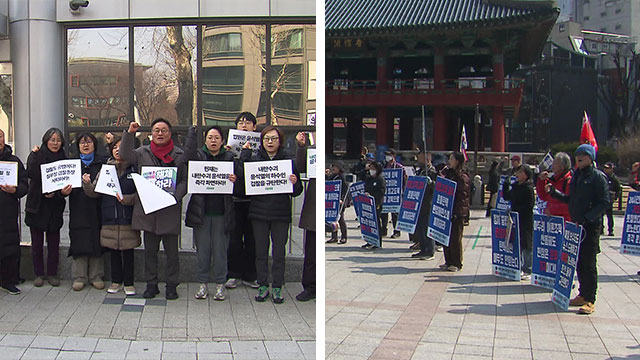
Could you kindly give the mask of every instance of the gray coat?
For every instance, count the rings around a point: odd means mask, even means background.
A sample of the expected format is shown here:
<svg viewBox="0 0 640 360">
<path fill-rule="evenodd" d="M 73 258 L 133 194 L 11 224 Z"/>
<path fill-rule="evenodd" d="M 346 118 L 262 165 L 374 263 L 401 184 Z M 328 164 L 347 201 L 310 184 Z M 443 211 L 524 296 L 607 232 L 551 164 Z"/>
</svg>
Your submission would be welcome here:
<svg viewBox="0 0 640 360">
<path fill-rule="evenodd" d="M 301 228 L 310 231 L 315 231 L 315 206 L 316 202 L 315 197 L 316 178 L 311 178 L 306 189 L 303 205 L 301 212 L 299 226 Z M 306 170 L 306 147 L 297 146 L 296 150 L 295 167 L 301 171 L 309 172 Z"/>
<path fill-rule="evenodd" d="M 179 235 L 181 231 L 181 219 L 182 199 L 185 195 L 187 191 L 187 160 L 182 149 L 175 145 L 170 155 L 174 160 L 172 166 L 178 167 L 176 190 L 174 196 L 177 200 L 177 204 L 171 206 L 145 215 L 139 198 L 137 195 L 134 202 L 132 225 L 133 230 L 141 230 L 150 232 L 159 235 Z M 127 162 L 133 165 L 140 174 L 142 166 L 167 166 L 152 153 L 149 145 L 134 149 L 135 135 L 124 131 L 119 151 L 122 159 Z"/>
</svg>

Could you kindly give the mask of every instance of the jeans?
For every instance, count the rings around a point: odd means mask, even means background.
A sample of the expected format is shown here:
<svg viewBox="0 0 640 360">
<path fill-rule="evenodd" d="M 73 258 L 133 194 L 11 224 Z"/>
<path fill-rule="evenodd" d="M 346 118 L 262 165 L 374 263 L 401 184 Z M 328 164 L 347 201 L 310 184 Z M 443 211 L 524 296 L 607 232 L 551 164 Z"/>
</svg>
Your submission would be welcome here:
<svg viewBox="0 0 640 360">
<path fill-rule="evenodd" d="M 285 249 L 288 239 L 289 223 L 283 222 L 270 222 L 252 219 L 254 233 L 256 236 L 256 258 L 257 280 L 260 286 L 269 286 L 268 277 L 269 273 L 268 266 L 268 252 L 270 243 L 272 250 L 272 261 L 271 272 L 273 279 L 272 287 L 279 288 L 284 284 L 285 260 Z"/>
<path fill-rule="evenodd" d="M 145 231 L 144 236 L 145 277 L 148 285 L 158 285 L 158 255 L 160 242 L 162 241 L 167 260 L 166 263 L 166 281 L 167 285 L 177 286 L 179 282 L 179 269 L 178 246 L 178 235 L 157 235 L 153 233 Z"/>
<path fill-rule="evenodd" d="M 31 248 L 34 268 L 34 273 L 36 277 L 41 277 L 45 275 L 44 268 L 44 249 L 43 251 L 45 236 L 45 232 L 31 228 L 30 229 L 32 244 Z M 60 232 L 59 231 L 54 231 L 46 232 L 47 250 L 47 275 L 52 276 L 57 276 L 59 254 Z"/>
<path fill-rule="evenodd" d="M 201 283 L 208 283 L 211 261 L 213 255 L 213 263 L 214 281 L 218 284 L 224 284 L 227 278 L 227 254 L 229 242 L 229 238 L 225 231 L 224 216 L 220 215 L 218 216 L 204 216 L 202 224 L 193 229 L 194 237 L 197 249 L 198 269 L 197 279 Z"/>
<path fill-rule="evenodd" d="M 127 250 L 112 250 L 110 254 L 111 260 L 111 274 L 113 283 L 124 283 L 125 286 L 134 286 L 134 249 L 129 249 Z"/>
</svg>

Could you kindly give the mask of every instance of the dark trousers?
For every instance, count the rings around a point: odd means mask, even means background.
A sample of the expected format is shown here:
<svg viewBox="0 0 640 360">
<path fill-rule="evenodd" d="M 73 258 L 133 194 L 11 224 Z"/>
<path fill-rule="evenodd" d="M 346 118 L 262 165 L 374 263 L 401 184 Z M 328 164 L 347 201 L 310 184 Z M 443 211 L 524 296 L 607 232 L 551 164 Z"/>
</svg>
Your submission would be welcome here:
<svg viewBox="0 0 640 360">
<path fill-rule="evenodd" d="M 376 211 L 377 218 L 379 231 L 380 247 L 382 247 L 382 235 L 383 237 L 382 223 L 383 223 L 381 210 L 377 208 Z M 386 234 L 386 229 L 385 232 L 384 234 Z"/>
<path fill-rule="evenodd" d="M 127 250 L 111 250 L 110 254 L 111 260 L 111 275 L 113 283 L 124 283 L 125 286 L 134 286 L 134 249 L 129 249 Z"/>
<path fill-rule="evenodd" d="M 45 232 L 31 228 L 30 229 L 32 243 L 31 247 L 35 276 L 40 277 L 45 276 L 44 267 L 44 249 Z M 47 251 L 47 275 L 52 276 L 57 276 L 59 254 L 60 232 L 58 231 L 46 231 Z"/>
<path fill-rule="evenodd" d="M 614 229 L 613 207 L 614 206 L 609 206 L 606 210 L 605 212 L 607 217 L 608 227 L 608 229 L 609 233 L 613 233 Z M 604 223 L 603 221 L 602 228 L 603 229 L 602 232 L 604 229 Z"/>
<path fill-rule="evenodd" d="M 586 301 L 595 303 L 597 288 L 597 255 L 599 252 L 599 238 L 602 225 L 601 223 L 584 224 L 585 232 L 585 237 L 580 245 L 576 270 L 579 283 L 579 295 L 585 298 Z"/>
<path fill-rule="evenodd" d="M 341 235 L 341 239 L 347 239 L 347 227 L 346 222 L 344 217 L 344 213 L 345 209 L 343 208 L 339 216 L 338 224 L 339 224 L 340 231 Z M 333 232 L 332 233 L 332 238 L 337 238 L 337 231 Z"/>
<path fill-rule="evenodd" d="M 228 277 L 250 281 L 256 280 L 256 246 L 253 228 L 248 216 L 250 201 L 244 202 L 234 202 L 236 216 L 235 217 L 236 224 L 235 231 L 231 234 L 228 251 Z"/>
<path fill-rule="evenodd" d="M 427 237 L 428 217 L 428 212 L 419 215 L 414 234 L 409 235 L 411 241 L 420 244 L 420 251 L 430 256 L 434 255 L 435 244 L 433 239 Z"/>
<path fill-rule="evenodd" d="M 0 286 L 5 287 L 14 286 L 18 283 L 19 279 L 19 261 L 20 257 L 19 256 L 10 256 L 0 259 Z M 314 275 L 315 273 L 315 266 L 314 268 Z M 314 255 L 315 258 L 315 252 Z M 315 287 L 315 281 L 314 284 Z"/>
<path fill-rule="evenodd" d="M 388 226 L 388 214 L 390 213 L 382 213 L 381 215 L 382 225 L 381 232 L 382 236 L 386 236 L 388 232 L 387 228 Z M 391 213 L 391 216 L 394 229 L 395 230 L 397 225 L 398 217 L 398 213 Z"/>
<path fill-rule="evenodd" d="M 444 256 L 445 260 L 445 264 L 450 266 L 452 265 L 462 269 L 463 256 L 463 252 L 462 241 L 464 225 L 463 224 L 463 219 L 457 218 L 452 221 L 450 241 L 448 247 L 443 247 Z"/>
<path fill-rule="evenodd" d="M 272 260 L 271 273 L 273 280 L 272 288 L 281 288 L 284 283 L 285 263 L 285 249 L 288 238 L 289 227 L 289 223 L 283 222 L 270 222 L 258 220 L 253 220 L 252 223 L 255 236 L 256 254 L 256 259 L 257 281 L 260 286 L 269 286 L 268 275 L 269 275 L 268 262 L 268 254 L 270 243 L 272 250 Z"/>
<path fill-rule="evenodd" d="M 166 281 L 167 285 L 177 286 L 179 282 L 179 269 L 178 246 L 178 235 L 159 235 L 145 231 L 144 236 L 145 277 L 148 285 L 158 285 L 158 255 L 160 242 L 162 242 L 166 258 Z"/>
<path fill-rule="evenodd" d="M 304 264 L 302 278 L 302 285 L 305 290 L 315 293 L 316 285 L 316 235 L 315 231 L 305 231 L 304 258 Z"/>
</svg>

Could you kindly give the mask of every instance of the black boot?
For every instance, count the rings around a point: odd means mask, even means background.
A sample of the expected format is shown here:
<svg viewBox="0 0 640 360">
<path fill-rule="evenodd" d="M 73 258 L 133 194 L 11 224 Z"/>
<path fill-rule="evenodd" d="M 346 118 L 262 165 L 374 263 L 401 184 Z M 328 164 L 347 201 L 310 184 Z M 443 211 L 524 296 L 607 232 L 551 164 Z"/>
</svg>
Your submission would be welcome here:
<svg viewBox="0 0 640 360">
<path fill-rule="evenodd" d="M 331 238 L 327 241 L 325 242 L 328 243 L 334 243 L 338 242 L 337 234 L 337 230 L 336 232 L 332 232 Z"/>
<path fill-rule="evenodd" d="M 147 284 L 146 290 L 144 291 L 143 296 L 145 298 L 149 299 L 154 298 L 158 293 L 159 295 L 159 290 L 157 284 Z"/>
<path fill-rule="evenodd" d="M 165 290 L 165 298 L 168 300 L 173 300 L 178 299 L 177 286 L 178 285 L 171 284 L 167 284 Z"/>
</svg>

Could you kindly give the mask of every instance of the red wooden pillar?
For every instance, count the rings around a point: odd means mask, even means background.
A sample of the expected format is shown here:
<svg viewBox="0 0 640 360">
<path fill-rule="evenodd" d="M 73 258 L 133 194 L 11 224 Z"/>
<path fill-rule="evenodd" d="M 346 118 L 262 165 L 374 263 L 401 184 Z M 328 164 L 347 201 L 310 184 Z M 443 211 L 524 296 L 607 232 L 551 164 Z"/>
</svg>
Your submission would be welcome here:
<svg viewBox="0 0 640 360">
<path fill-rule="evenodd" d="M 435 150 L 446 150 L 448 134 L 447 128 L 446 109 L 442 106 L 435 106 L 433 113 L 433 136 L 434 138 L 432 143 Z M 434 87 L 438 90 L 444 88 L 443 80 L 445 79 L 445 73 L 444 54 L 442 48 L 436 48 L 434 56 Z"/>
<path fill-rule="evenodd" d="M 505 152 L 505 123 L 503 107 L 498 106 L 493 108 L 492 140 L 492 151 L 497 152 Z M 497 48 L 494 48 L 493 61 L 493 65 L 494 87 L 498 89 L 504 89 L 504 57 L 501 49 Z"/>
<path fill-rule="evenodd" d="M 378 107 L 376 117 L 376 145 L 384 145 L 393 146 L 394 125 L 392 115 L 388 107 Z"/>
</svg>

